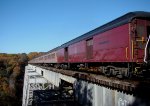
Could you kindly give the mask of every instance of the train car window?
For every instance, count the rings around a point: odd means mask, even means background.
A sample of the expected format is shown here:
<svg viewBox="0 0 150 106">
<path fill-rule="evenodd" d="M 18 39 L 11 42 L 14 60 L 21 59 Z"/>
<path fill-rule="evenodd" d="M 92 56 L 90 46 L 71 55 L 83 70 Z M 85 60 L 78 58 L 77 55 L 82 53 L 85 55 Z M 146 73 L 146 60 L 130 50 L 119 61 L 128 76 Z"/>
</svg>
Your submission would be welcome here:
<svg viewBox="0 0 150 106">
<path fill-rule="evenodd" d="M 48 59 L 50 59 L 50 55 L 48 55 Z"/>
<path fill-rule="evenodd" d="M 87 46 L 89 46 L 93 45 L 93 40 L 91 39 L 89 40 L 87 40 Z"/>
<path fill-rule="evenodd" d="M 145 30 L 145 26 L 143 26 L 139 25 L 138 27 L 137 25 L 137 34 L 140 38 L 141 37 L 144 35 Z"/>
<path fill-rule="evenodd" d="M 52 56 L 52 58 L 55 58 L 55 53 L 53 53 Z"/>
</svg>

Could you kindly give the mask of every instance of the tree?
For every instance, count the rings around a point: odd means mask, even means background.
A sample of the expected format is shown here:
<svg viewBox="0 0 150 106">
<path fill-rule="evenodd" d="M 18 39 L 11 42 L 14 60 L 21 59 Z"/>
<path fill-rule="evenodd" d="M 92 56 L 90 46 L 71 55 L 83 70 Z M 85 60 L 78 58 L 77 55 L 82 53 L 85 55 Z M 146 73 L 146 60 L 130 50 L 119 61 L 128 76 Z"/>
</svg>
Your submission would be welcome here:
<svg viewBox="0 0 150 106">
<path fill-rule="evenodd" d="M 28 61 L 28 57 L 26 53 L 21 53 L 23 54 L 19 54 L 19 61 L 18 62 L 22 64 L 23 63 L 27 63 Z"/>
<path fill-rule="evenodd" d="M 40 53 L 36 52 L 30 52 L 28 55 L 29 60 L 30 60 L 40 55 Z"/>
</svg>

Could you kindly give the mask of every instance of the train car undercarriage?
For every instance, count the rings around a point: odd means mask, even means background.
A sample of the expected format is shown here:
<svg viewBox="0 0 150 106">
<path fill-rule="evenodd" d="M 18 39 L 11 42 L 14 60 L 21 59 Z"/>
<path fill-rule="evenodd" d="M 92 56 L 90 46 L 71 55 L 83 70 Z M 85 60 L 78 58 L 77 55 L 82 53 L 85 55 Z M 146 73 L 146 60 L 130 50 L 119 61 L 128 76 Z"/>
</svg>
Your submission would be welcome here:
<svg viewBox="0 0 150 106">
<path fill-rule="evenodd" d="M 149 72 L 149 68 L 147 67 L 150 65 L 144 64 L 145 65 L 138 63 L 121 63 L 117 62 L 119 63 L 114 62 L 110 63 L 104 63 L 92 62 L 90 63 L 50 63 L 52 64 L 47 63 L 37 64 L 38 65 L 48 67 L 53 67 L 59 69 L 67 70 L 78 71 L 95 74 L 102 74 L 109 77 L 127 78 L 136 77 L 144 77 L 149 75 L 148 72 Z"/>
</svg>

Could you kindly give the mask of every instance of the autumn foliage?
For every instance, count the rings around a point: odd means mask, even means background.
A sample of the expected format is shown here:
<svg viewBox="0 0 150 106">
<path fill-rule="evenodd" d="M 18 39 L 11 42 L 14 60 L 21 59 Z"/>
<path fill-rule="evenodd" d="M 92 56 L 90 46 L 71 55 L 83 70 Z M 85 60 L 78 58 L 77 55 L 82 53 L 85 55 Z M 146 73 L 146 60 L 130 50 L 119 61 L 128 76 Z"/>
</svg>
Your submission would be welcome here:
<svg viewBox="0 0 150 106">
<path fill-rule="evenodd" d="M 27 65 L 28 61 L 36 57 L 42 53 L 32 52 L 28 54 L 23 53 L 19 54 L 10 54 L 0 53 L 0 106 L 7 106 L 11 104 L 17 105 L 21 105 L 22 95 L 23 82 L 24 72 L 25 65 Z"/>
</svg>

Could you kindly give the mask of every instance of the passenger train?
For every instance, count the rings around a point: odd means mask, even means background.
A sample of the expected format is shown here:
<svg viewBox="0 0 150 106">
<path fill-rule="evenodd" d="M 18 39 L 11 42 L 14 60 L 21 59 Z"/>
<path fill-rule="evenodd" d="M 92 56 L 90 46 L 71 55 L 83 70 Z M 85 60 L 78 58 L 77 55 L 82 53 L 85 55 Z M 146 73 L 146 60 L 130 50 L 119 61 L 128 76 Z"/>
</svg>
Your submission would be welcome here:
<svg viewBox="0 0 150 106">
<path fill-rule="evenodd" d="M 39 57 L 35 58 L 30 61 L 29 60 L 29 64 L 37 64 L 50 66 L 52 67 L 66 69 L 80 71 L 91 72 L 99 74 L 102 73 L 108 76 L 127 77 L 131 77 L 131 75 L 139 75 L 145 72 L 149 71 L 150 55 L 150 36 L 149 38 L 150 32 L 150 12 L 136 11 L 138 12 L 131 12 L 124 15 L 112 21 L 101 26 L 82 35 L 63 44 L 62 45 L 51 50 L 45 54 Z"/>
</svg>

